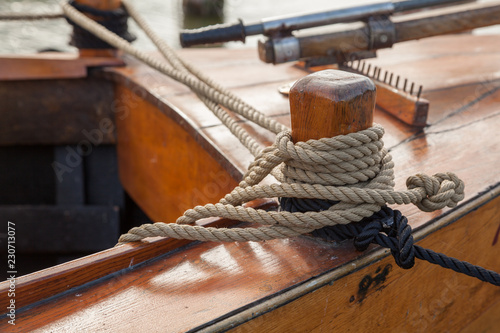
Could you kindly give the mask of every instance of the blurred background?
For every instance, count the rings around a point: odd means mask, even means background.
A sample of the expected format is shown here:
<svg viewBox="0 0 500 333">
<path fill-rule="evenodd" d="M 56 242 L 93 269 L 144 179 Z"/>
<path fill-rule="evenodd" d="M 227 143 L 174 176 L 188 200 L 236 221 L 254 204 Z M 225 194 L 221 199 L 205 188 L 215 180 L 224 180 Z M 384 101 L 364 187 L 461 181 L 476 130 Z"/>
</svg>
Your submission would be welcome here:
<svg viewBox="0 0 500 333">
<path fill-rule="evenodd" d="M 367 0 L 348 1 L 338 0 L 254 0 L 250 1 L 238 0 L 213 0 L 213 4 L 208 7 L 198 7 L 199 11 L 213 13 L 209 15 L 203 16 L 195 14 L 197 10 L 196 3 L 193 10 L 186 9 L 185 3 L 183 11 L 183 1 L 189 0 L 137 0 L 132 2 L 148 21 L 154 30 L 158 33 L 172 46 L 176 48 L 180 47 L 178 38 L 180 29 L 199 27 L 222 22 L 234 22 L 241 18 L 245 22 L 250 22 L 269 17 L 302 12 L 311 12 L 385 1 Z M 15 21 L 17 22 L 0 21 L 0 53 L 18 54 L 39 52 L 45 50 L 53 50 L 70 51 L 75 49 L 68 45 L 68 40 L 71 29 L 64 19 L 28 22 Z M 49 13 L 60 12 L 58 0 L 0 0 L 0 13 Z M 133 43 L 138 47 L 148 50 L 154 50 L 154 47 L 130 19 L 130 30 L 139 38 Z M 246 44 L 238 43 L 226 43 L 224 47 L 254 47 L 260 37 L 255 36 L 247 38 Z M 477 30 L 473 33 L 484 34 L 500 33 L 500 25 Z M 481 0 L 478 2 L 490 2 L 496 0 Z M 191 0 L 192 4 L 202 0 Z"/>
</svg>

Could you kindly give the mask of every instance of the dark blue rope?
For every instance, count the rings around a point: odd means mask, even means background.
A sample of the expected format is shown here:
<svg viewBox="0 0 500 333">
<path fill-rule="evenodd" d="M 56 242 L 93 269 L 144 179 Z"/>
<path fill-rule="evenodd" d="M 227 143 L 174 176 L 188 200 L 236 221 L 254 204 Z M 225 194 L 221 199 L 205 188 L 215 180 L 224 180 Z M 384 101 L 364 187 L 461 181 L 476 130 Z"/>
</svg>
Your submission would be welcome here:
<svg viewBox="0 0 500 333">
<path fill-rule="evenodd" d="M 341 241 L 347 239 L 354 239 L 354 244 L 357 250 L 362 251 L 366 250 L 371 242 L 390 249 L 397 265 L 405 269 L 409 269 L 414 266 L 415 258 L 421 259 L 448 269 L 473 277 L 500 287 L 500 274 L 445 255 L 413 244 L 412 230 L 406 217 L 399 211 L 384 206 L 380 211 L 368 218 L 356 223 L 326 227 L 313 231 L 311 235 L 330 241 Z M 325 210 L 336 203 L 332 201 L 312 199 L 280 198 L 281 209 L 293 212 L 320 211 Z"/>
</svg>

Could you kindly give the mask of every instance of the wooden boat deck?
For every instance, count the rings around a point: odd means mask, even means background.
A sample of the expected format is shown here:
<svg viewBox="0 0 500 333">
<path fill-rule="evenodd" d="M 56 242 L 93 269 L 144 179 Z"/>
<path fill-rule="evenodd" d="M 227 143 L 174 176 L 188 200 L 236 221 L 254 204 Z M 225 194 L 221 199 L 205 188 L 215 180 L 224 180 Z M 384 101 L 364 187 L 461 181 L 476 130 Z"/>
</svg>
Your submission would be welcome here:
<svg viewBox="0 0 500 333">
<path fill-rule="evenodd" d="M 193 330 L 276 331 L 328 331 L 327 327 L 345 330 L 404 331 L 494 331 L 500 316 L 500 289 L 424 262 L 419 262 L 409 271 L 400 270 L 386 251 L 373 247 L 365 253 L 357 253 L 349 242 L 334 244 L 305 236 L 292 239 L 242 243 L 199 243 L 157 239 L 148 244 L 125 245 L 40 272 L 18 278 L 16 326 L 10 326 L 2 318 L 0 330 L 21 331 L 157 331 L 180 332 Z M 397 189 L 403 189 L 406 177 L 421 172 L 429 174 L 446 171 L 456 172 L 466 182 L 466 198 L 455 210 L 448 209 L 430 214 L 421 212 L 412 206 L 398 207 L 409 219 L 422 246 L 500 272 L 498 232 L 500 225 L 500 146 L 496 135 L 500 126 L 500 37 L 459 35 L 440 37 L 397 45 L 391 50 L 379 51 L 379 58 L 369 61 L 424 85 L 423 96 L 431 102 L 428 126 L 421 130 L 409 127 L 380 110 L 376 110 L 374 120 L 386 128 L 385 143 L 394 157 Z M 188 89 L 127 58 L 130 67 L 108 69 L 93 74 L 115 81 L 116 116 L 121 181 L 131 195 L 152 219 L 170 222 L 192 204 L 212 200 L 234 186 L 252 157 L 218 120 L 207 111 Z M 181 51 L 181 55 L 263 112 L 288 125 L 288 100 L 277 92 L 279 86 L 305 75 L 303 70 L 290 64 L 271 66 L 260 63 L 254 50 L 201 49 Z M 185 182 L 189 174 L 193 186 L 207 180 L 214 185 L 197 196 L 170 179 L 174 176 Z M 261 143 L 267 145 L 273 141 L 272 135 L 242 121 Z M 167 148 L 181 143 L 188 147 L 179 149 L 181 161 L 176 163 L 171 155 L 161 155 Z M 4 294 L 9 287 L 5 282 L 0 285 Z M 5 308 L 8 298 L 2 296 L 1 305 Z M 258 202 L 253 205 L 270 206 L 269 202 Z M 210 221 L 220 226 L 230 221 Z M 168 194 L 175 205 L 165 201 Z"/>
<path fill-rule="evenodd" d="M 404 189 L 407 176 L 422 172 L 429 174 L 451 170 L 460 175 L 463 169 L 482 168 L 481 172 L 491 173 L 498 160 L 494 153 L 487 155 L 480 165 L 470 158 L 470 151 L 460 144 L 464 134 L 459 130 L 463 127 L 469 127 L 467 136 L 474 139 L 474 144 L 477 148 L 495 143 L 493 136 L 484 135 L 498 115 L 499 99 L 496 93 L 500 86 L 500 54 L 496 43 L 498 36 L 448 36 L 394 45 L 393 49 L 379 51 L 379 57 L 369 62 L 408 78 L 424 86 L 423 97 L 431 101 L 428 124 L 423 130 L 408 126 L 379 109 L 375 110 L 374 121 L 384 126 L 386 133 L 384 137 L 385 146 L 391 151 L 396 165 L 395 169 L 397 189 Z M 207 151 L 228 171 L 233 178 L 239 179 L 253 158 L 244 147 L 198 99 L 185 87 L 170 79 L 156 75 L 154 70 L 138 64 L 123 68 L 114 68 L 107 70 L 114 80 L 145 96 L 151 104 L 167 105 L 162 112 L 176 121 Z M 208 75 L 224 85 L 265 114 L 276 119 L 290 127 L 288 99 L 277 92 L 279 87 L 304 76 L 303 69 L 287 64 L 272 66 L 261 64 L 253 50 L 202 49 L 202 50 L 181 50 L 182 56 L 204 70 Z M 466 200 L 472 198 L 499 181 L 492 175 L 482 181 L 475 177 L 467 182 Z M 264 146 L 274 142 L 273 135 L 246 120 L 242 120 L 243 125 Z M 429 220 L 429 214 L 418 212 L 417 207 L 403 207 L 404 211 L 416 228 Z M 463 42 L 468 52 L 457 46 Z M 437 150 L 432 152 L 430 144 Z"/>
</svg>

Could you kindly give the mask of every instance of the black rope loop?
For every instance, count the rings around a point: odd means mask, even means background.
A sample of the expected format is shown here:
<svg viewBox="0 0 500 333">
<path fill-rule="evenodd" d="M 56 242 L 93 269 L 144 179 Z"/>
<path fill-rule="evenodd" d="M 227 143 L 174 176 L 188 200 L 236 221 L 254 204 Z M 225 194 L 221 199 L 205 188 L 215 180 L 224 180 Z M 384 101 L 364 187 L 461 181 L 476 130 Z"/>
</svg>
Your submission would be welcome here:
<svg viewBox="0 0 500 333">
<path fill-rule="evenodd" d="M 385 206 L 378 212 L 368 219 L 368 221 L 354 239 L 354 244 L 357 250 L 362 251 L 366 250 L 371 243 L 375 243 L 390 249 L 397 265 L 404 269 L 408 269 L 414 267 L 415 257 L 415 252 L 411 227 L 408 223 L 407 218 L 402 215 L 400 211 L 391 209 Z"/>
<path fill-rule="evenodd" d="M 408 269 L 414 266 L 415 258 L 421 259 L 448 269 L 473 277 L 500 287 L 500 274 L 490 270 L 426 249 L 414 244 L 411 227 L 407 219 L 400 211 L 384 206 L 380 211 L 358 222 L 345 225 L 335 225 L 315 230 L 310 234 L 328 241 L 340 241 L 352 238 L 357 251 L 365 251 L 372 243 L 390 249 L 397 265 L 404 269 Z M 281 209 L 292 212 L 320 211 L 328 209 L 337 202 L 327 200 L 291 198 L 279 198 Z"/>
<path fill-rule="evenodd" d="M 110 31 L 113 32 L 129 42 L 135 41 L 136 37 L 128 31 L 128 21 L 129 15 L 124 6 L 109 11 L 101 10 L 77 3 L 73 0 L 68 3 L 73 7 L 83 13 L 93 15 L 93 19 L 98 23 Z M 70 44 L 80 49 L 113 49 L 113 47 L 79 26 L 68 18 L 66 18 L 69 24 L 73 25 L 73 32 L 71 38 Z"/>
</svg>

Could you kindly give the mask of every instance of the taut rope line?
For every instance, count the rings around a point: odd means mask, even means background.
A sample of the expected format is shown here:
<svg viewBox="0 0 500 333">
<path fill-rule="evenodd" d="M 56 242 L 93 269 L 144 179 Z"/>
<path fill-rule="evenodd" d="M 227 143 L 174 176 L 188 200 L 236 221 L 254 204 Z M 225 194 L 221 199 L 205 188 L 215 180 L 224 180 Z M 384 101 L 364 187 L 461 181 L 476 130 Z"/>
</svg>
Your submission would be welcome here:
<svg viewBox="0 0 500 333">
<path fill-rule="evenodd" d="M 159 43 L 159 37 L 155 35 L 143 20 L 139 18 L 137 20 L 140 25 L 148 28 L 145 32 L 149 35 L 154 37 L 153 41 L 160 50 L 165 56 L 168 62 L 158 59 L 136 48 L 124 39 L 109 31 L 84 15 L 65 2 L 61 4 L 64 13 L 74 22 L 111 45 L 137 58 L 155 69 L 192 89 L 198 96 L 202 96 L 203 101 L 208 100 L 211 102 L 209 107 L 212 111 L 214 104 L 218 104 L 236 113 L 270 131 L 274 133 L 278 133 L 286 129 L 285 126 L 266 116 L 249 105 L 222 87 L 218 86 L 209 85 L 190 72 L 182 66 L 175 68 L 169 63 L 171 61 L 175 64 L 182 64 L 181 60 L 176 56 L 171 55 L 176 53 L 163 42 Z M 122 1 L 131 16 L 134 20 L 138 17 L 138 13 L 128 1 Z M 258 154 L 252 141 L 252 148 L 246 146 L 254 155 Z M 243 139 L 238 137 L 243 144 L 247 144 L 248 139 Z M 202 77 L 208 81 L 199 71 L 194 71 L 197 75 Z M 217 110 L 216 115 L 221 114 Z M 230 129 L 236 126 L 228 126 Z"/>
<path fill-rule="evenodd" d="M 387 203 L 414 204 L 425 210 L 438 209 L 448 206 L 452 207 L 463 198 L 463 182 L 452 174 L 442 174 L 432 177 L 421 175 L 409 179 L 410 190 L 402 192 L 393 191 L 393 163 L 382 142 L 383 130 L 379 125 L 360 132 L 328 139 L 314 140 L 294 145 L 285 126 L 265 116 L 179 58 L 172 49 L 157 36 L 128 1 L 124 0 L 123 4 L 131 16 L 159 48 L 167 61 L 162 61 L 142 52 L 123 39 L 110 32 L 65 3 L 61 3 L 64 13 L 73 21 L 113 46 L 126 52 L 174 79 L 190 87 L 256 157 L 240 184 L 217 204 L 198 206 L 185 212 L 175 223 L 157 223 L 134 228 L 120 238 L 119 243 L 137 241 L 146 237 L 161 236 L 216 241 L 252 241 L 293 237 L 325 226 L 355 222 L 372 215 Z M 271 212 L 241 207 L 243 203 L 259 197 L 291 196 L 301 198 L 316 198 L 340 201 L 327 211 L 303 213 Z M 274 145 L 263 150 L 219 105 L 231 110 L 278 135 Z M 206 228 L 188 225 L 200 219 L 214 216 L 219 216 L 241 221 L 250 221 L 266 225 L 259 228 Z M 274 184 L 270 186 L 258 185 L 263 178 L 272 173 L 282 184 Z"/>
<path fill-rule="evenodd" d="M 280 238 L 287 238 L 310 232 L 321 227 L 357 222 L 378 212 L 385 204 L 414 204 L 427 211 L 455 206 L 463 197 L 464 183 L 452 173 L 436 175 L 432 177 L 421 175 L 410 177 L 407 182 L 409 191 L 393 191 L 394 179 L 392 158 L 383 148 L 381 140 L 384 130 L 377 125 L 369 129 L 343 136 L 292 144 L 289 132 L 283 132 L 278 135 L 275 144 L 255 160 L 241 183 L 218 203 L 195 207 L 186 211 L 176 222 L 168 224 L 160 222 L 131 229 L 127 234 L 121 236 L 119 242 L 123 243 L 140 240 L 147 237 L 160 236 L 208 241 L 259 241 Z M 325 199 L 340 202 L 326 210 L 318 212 L 292 213 L 284 211 L 272 212 L 241 207 L 243 203 L 259 198 L 277 197 L 278 196 L 291 196 L 299 198 Z M 200 219 L 215 216 L 241 221 L 249 221 L 267 226 L 256 228 L 208 228 L 188 225 Z M 334 173 L 328 180 L 339 186 L 306 183 L 310 180 L 311 170 L 341 166 L 352 171 Z M 281 168 L 276 172 L 279 180 L 294 179 L 294 183 L 259 185 L 257 184 L 275 168 Z M 378 170 L 374 178 L 367 179 L 366 172 L 374 167 Z M 357 179 L 364 179 L 349 186 L 345 181 Z M 366 161 L 366 166 L 359 166 L 359 159 Z"/>
<path fill-rule="evenodd" d="M 405 268 L 411 268 L 416 257 L 500 286 L 500 275 L 496 273 L 414 245 L 410 226 L 400 212 L 391 210 L 386 204 L 414 204 L 423 211 L 431 211 L 454 206 L 464 198 L 464 183 L 454 173 L 440 173 L 431 177 L 421 174 L 407 178 L 407 191 L 394 191 L 394 178 L 392 158 L 384 148 L 382 138 L 385 130 L 379 125 L 354 133 L 293 144 L 289 130 L 283 125 L 267 117 L 181 59 L 163 40 L 159 38 L 127 0 L 122 0 L 125 9 L 156 45 L 167 62 L 161 61 L 142 52 L 125 40 L 77 11 L 65 1 L 61 4 L 64 13 L 71 21 L 113 46 L 130 54 L 152 67 L 191 88 L 210 110 L 215 114 L 255 157 L 239 185 L 217 203 L 188 209 L 175 223 L 158 223 L 142 225 L 121 236 L 118 244 L 137 241 L 147 237 L 159 236 L 206 241 L 257 241 L 291 237 L 315 231 L 321 237 L 337 239 L 355 238 L 355 247 L 362 251 L 372 242 L 390 248 L 398 266 Z M 242 207 L 242 204 L 255 199 L 270 197 L 297 198 L 310 200 L 293 212 L 284 211 L 272 212 Z M 276 142 L 271 146 L 263 149 L 222 107 L 232 111 L 276 134 Z M 189 225 L 206 217 L 222 217 L 234 220 L 255 222 L 265 226 L 254 228 L 212 228 Z M 280 183 L 260 186 L 261 181 L 271 173 Z M 299 211 L 308 205 L 305 212 Z"/>
</svg>

